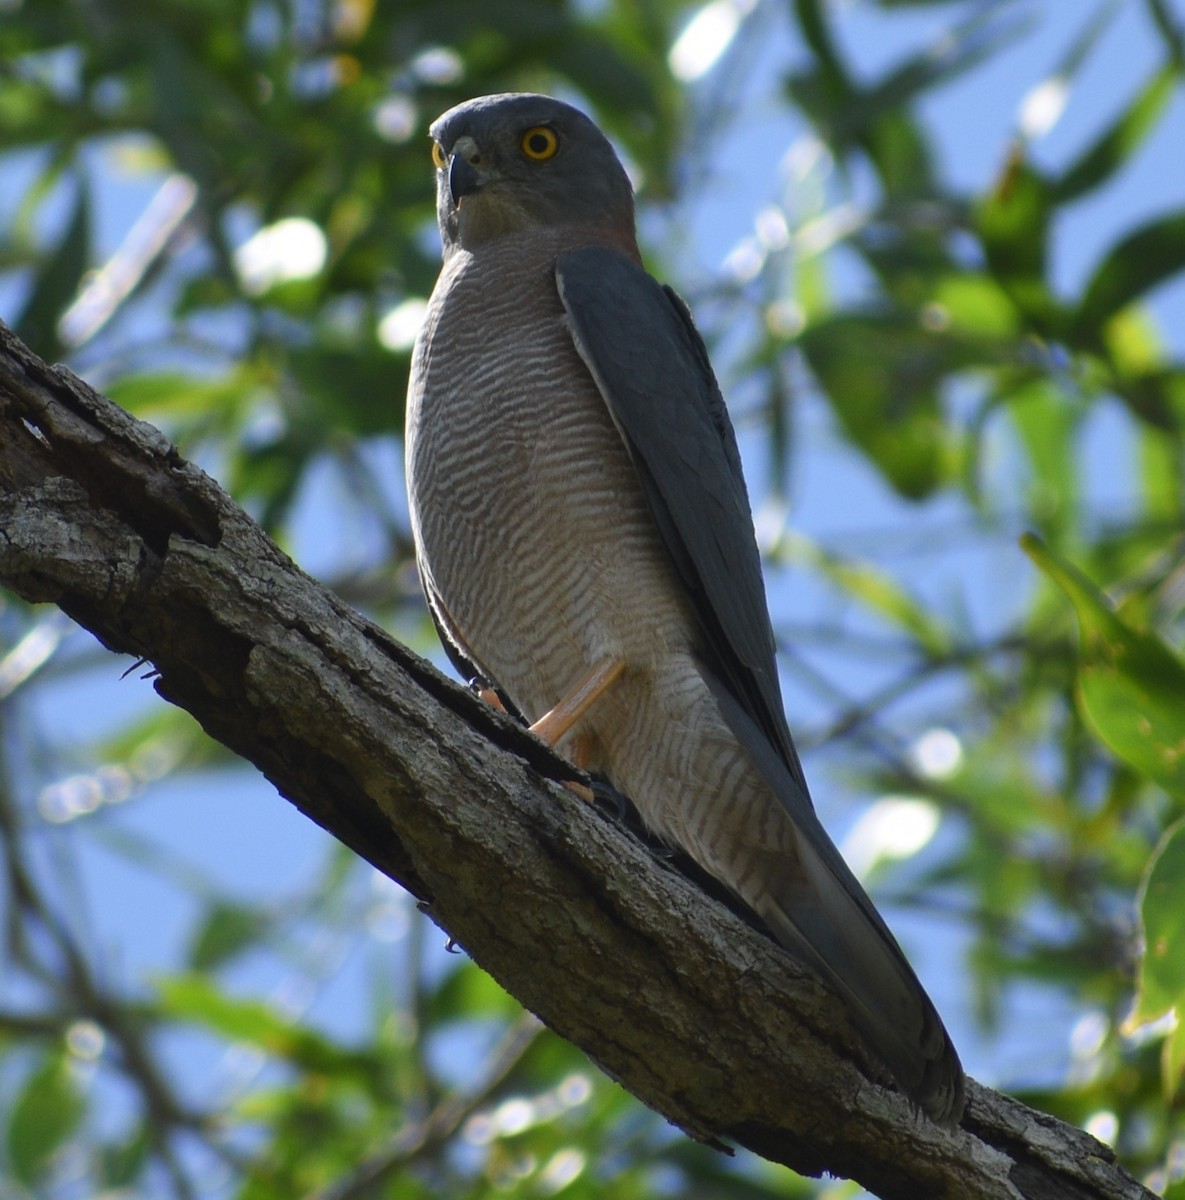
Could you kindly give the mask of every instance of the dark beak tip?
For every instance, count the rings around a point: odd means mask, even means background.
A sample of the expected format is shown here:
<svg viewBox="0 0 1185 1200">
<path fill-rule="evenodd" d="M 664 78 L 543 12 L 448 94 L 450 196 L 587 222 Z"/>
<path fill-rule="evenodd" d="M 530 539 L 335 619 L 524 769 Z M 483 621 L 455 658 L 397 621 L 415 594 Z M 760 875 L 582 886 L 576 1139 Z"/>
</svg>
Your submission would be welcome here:
<svg viewBox="0 0 1185 1200">
<path fill-rule="evenodd" d="M 450 192 L 454 205 L 458 206 L 463 198 L 476 192 L 481 185 L 481 180 L 475 168 L 461 154 L 455 154 L 450 158 L 448 179 Z"/>
</svg>

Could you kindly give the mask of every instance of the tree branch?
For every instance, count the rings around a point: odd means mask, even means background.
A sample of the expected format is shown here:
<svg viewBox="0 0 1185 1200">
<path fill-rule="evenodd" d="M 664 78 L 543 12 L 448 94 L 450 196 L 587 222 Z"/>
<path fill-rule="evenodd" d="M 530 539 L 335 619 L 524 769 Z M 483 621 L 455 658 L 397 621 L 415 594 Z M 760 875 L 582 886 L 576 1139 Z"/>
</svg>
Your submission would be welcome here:
<svg viewBox="0 0 1185 1200">
<path fill-rule="evenodd" d="M 949 1133 L 914 1115 L 856 1043 L 839 1003 L 787 955 L 614 823 L 555 784 L 573 771 L 531 735 L 456 686 L 299 570 L 208 476 L 182 458 L 159 432 L 122 411 L 63 368 L 49 368 L 0 325 L 0 579 L 26 600 L 54 602 L 113 650 L 152 661 L 160 696 L 192 713 L 212 736 L 255 764 L 303 812 L 417 896 L 432 919 L 517 998 L 651 1107 L 702 1141 L 737 1143 L 804 1173 L 848 1175 L 887 1200 L 898 1198 L 1131 1198 L 1152 1196 L 1115 1163 L 1113 1152 L 1084 1133 L 973 1083 L 962 1128 Z"/>
</svg>

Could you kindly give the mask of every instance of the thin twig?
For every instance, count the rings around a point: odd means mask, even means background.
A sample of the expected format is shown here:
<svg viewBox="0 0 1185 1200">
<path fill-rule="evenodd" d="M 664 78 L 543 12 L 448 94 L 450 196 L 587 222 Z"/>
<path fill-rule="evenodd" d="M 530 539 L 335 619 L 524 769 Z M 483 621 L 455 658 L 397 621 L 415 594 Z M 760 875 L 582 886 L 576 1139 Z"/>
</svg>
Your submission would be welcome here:
<svg viewBox="0 0 1185 1200">
<path fill-rule="evenodd" d="M 385 1145 L 362 1162 L 350 1175 L 328 1187 L 309 1195 L 305 1200 L 356 1200 L 414 1158 L 444 1143 L 473 1111 L 483 1104 L 519 1062 L 544 1027 L 534 1014 L 524 1013 L 504 1035 L 491 1053 L 480 1076 L 470 1087 L 456 1089 L 444 1098 L 424 1119 L 407 1123 L 391 1137 Z"/>
</svg>

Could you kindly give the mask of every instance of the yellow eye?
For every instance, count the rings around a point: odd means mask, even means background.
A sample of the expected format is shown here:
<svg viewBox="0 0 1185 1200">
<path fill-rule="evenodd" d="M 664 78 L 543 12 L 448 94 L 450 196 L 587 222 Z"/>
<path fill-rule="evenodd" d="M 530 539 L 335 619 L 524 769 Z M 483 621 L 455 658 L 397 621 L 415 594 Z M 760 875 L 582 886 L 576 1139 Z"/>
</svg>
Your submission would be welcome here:
<svg viewBox="0 0 1185 1200">
<path fill-rule="evenodd" d="M 520 144 L 523 151 L 529 158 L 538 161 L 545 161 L 554 156 L 558 149 L 558 138 L 553 129 L 547 126 L 537 126 L 529 129 L 523 134 Z"/>
<path fill-rule="evenodd" d="M 434 141 L 432 145 L 432 159 L 434 164 L 437 169 L 442 169 L 446 166 L 447 160 L 443 148 L 439 142 Z"/>
</svg>

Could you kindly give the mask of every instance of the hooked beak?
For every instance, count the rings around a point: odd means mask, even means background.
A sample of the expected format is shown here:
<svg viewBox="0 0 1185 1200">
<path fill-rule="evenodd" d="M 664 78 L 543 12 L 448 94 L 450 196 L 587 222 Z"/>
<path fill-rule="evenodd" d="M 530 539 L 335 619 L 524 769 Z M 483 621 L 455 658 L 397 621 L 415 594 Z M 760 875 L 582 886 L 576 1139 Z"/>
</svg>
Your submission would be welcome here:
<svg viewBox="0 0 1185 1200">
<path fill-rule="evenodd" d="M 455 144 L 448 165 L 448 178 L 450 193 L 454 206 L 458 208 L 463 198 L 476 192 L 493 177 L 492 173 L 482 169 L 482 160 L 477 144 L 471 136 L 461 136 Z"/>
</svg>

